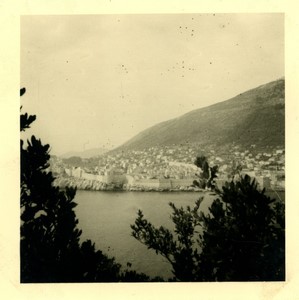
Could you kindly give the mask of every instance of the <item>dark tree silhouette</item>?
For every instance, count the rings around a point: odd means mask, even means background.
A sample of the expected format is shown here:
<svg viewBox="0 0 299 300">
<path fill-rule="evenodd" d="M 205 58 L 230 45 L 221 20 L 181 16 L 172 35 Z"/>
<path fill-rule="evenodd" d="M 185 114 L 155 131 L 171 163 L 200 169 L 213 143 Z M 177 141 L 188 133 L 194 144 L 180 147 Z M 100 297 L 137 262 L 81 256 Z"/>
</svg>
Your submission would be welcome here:
<svg viewBox="0 0 299 300">
<path fill-rule="evenodd" d="M 235 178 L 239 178 L 241 174 L 242 169 L 242 165 L 240 161 L 234 160 L 233 160 L 229 170 L 228 169 L 229 174 L 228 174 L 233 181 Z"/>
<path fill-rule="evenodd" d="M 213 280 L 224 281 L 276 281 L 285 279 L 285 235 L 284 204 L 265 195 L 265 190 L 260 191 L 257 187 L 257 183 L 247 175 L 241 176 L 240 181 L 227 183 L 220 195 L 213 203 L 210 209 L 210 216 L 203 216 L 203 223 L 201 271 L 203 275 L 203 279 L 209 281 Z"/>
<path fill-rule="evenodd" d="M 201 168 L 202 172 L 202 178 L 206 179 L 207 181 L 210 175 L 209 172 L 209 167 L 208 162 L 205 156 L 199 156 L 197 157 L 196 158 L 194 163 L 197 167 Z"/>
<path fill-rule="evenodd" d="M 48 170 L 49 164 L 49 145 L 43 145 L 40 140 L 33 136 L 27 142 L 27 148 L 21 139 L 21 239 L 20 247 L 21 257 L 21 282 L 101 282 L 124 281 L 148 281 L 149 277 L 143 274 L 139 274 L 133 271 L 120 271 L 121 266 L 115 262 L 113 258 L 109 258 L 100 251 L 95 250 L 95 246 L 90 240 L 80 243 L 81 230 L 77 228 L 78 223 L 74 210 L 76 204 L 73 200 L 76 192 L 74 188 L 66 188 L 63 192 L 53 185 L 54 178 Z M 26 113 L 20 116 L 20 131 L 28 129 L 36 117 Z M 21 89 L 21 95 L 25 94 L 25 89 Z"/>
<path fill-rule="evenodd" d="M 138 210 L 138 215 L 134 225 L 131 225 L 132 230 L 132 236 L 144 244 L 150 249 L 153 249 L 167 259 L 172 264 L 174 278 L 171 280 L 176 281 L 190 281 L 199 280 L 197 272 L 200 260 L 199 249 L 196 245 L 196 235 L 198 228 L 200 225 L 200 217 L 198 213 L 199 206 L 202 198 L 196 202 L 194 209 L 190 209 L 189 205 L 185 211 L 183 208 L 177 209 L 172 202 L 170 205 L 173 211 L 171 218 L 175 225 L 175 235 L 169 230 L 163 227 L 156 228 L 144 218 L 142 211 Z"/>
<path fill-rule="evenodd" d="M 194 185 L 204 189 L 204 188 L 208 188 L 213 190 L 216 188 L 215 179 L 216 177 L 217 179 L 218 166 L 216 166 L 210 167 L 206 157 L 201 155 L 202 156 L 197 156 L 194 162 L 194 163 L 197 167 L 201 169 L 201 173 L 197 174 L 198 178 L 198 179 L 193 182 Z"/>
<path fill-rule="evenodd" d="M 173 213 L 171 218 L 175 225 L 175 235 L 169 230 L 163 227 L 156 228 L 144 218 L 143 213 L 139 211 L 135 224 L 131 226 L 133 236 L 147 246 L 168 259 L 173 268 L 174 280 L 183 281 L 263 281 L 267 280 L 276 281 L 285 279 L 285 239 L 284 204 L 269 198 L 264 194 L 266 190 L 258 191 L 256 182 L 247 176 L 241 177 L 240 181 L 227 183 L 222 192 L 218 192 L 218 196 L 213 202 L 207 215 L 199 211 L 202 198 L 197 201 L 194 208 L 181 209 L 176 208 L 174 204 L 170 203 Z"/>
</svg>

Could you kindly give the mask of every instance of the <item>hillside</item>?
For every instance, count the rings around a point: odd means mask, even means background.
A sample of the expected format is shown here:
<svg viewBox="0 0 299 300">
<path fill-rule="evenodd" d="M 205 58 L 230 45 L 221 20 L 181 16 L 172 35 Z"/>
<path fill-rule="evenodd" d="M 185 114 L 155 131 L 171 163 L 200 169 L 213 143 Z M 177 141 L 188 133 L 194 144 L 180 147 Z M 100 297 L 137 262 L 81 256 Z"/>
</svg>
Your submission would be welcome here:
<svg viewBox="0 0 299 300">
<path fill-rule="evenodd" d="M 244 147 L 254 144 L 259 148 L 263 148 L 267 146 L 280 146 L 284 147 L 285 133 L 285 80 L 283 78 L 250 90 L 228 100 L 206 107 L 194 110 L 180 117 L 160 123 L 143 131 L 127 142 L 115 150 L 138 149 L 142 149 L 154 146 L 162 146 L 186 143 L 195 143 L 207 145 L 217 145 L 219 146 L 234 143 Z"/>
<path fill-rule="evenodd" d="M 107 150 L 102 148 L 92 148 L 94 149 L 90 149 L 79 152 L 73 151 L 68 152 L 61 155 L 59 156 L 62 158 L 79 157 L 84 158 L 88 158 L 101 155 L 108 151 Z"/>
</svg>

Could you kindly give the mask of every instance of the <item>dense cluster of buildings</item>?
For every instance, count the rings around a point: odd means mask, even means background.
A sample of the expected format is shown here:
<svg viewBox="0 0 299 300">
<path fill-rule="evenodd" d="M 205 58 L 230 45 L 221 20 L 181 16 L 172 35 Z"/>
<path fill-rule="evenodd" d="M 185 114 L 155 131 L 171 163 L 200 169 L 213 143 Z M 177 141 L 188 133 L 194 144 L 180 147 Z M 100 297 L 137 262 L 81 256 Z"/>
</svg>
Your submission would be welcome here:
<svg viewBox="0 0 299 300">
<path fill-rule="evenodd" d="M 255 145 L 251 145 L 250 149 L 243 150 L 238 146 L 223 148 L 219 151 L 210 148 L 197 150 L 198 148 L 193 145 L 175 146 L 153 147 L 142 150 L 133 150 L 123 151 L 105 154 L 97 158 L 93 158 L 93 165 L 88 159 L 82 160 L 82 166 L 74 166 L 65 163 L 62 159 L 56 158 L 51 158 L 51 168 L 57 178 L 75 178 L 85 182 L 89 182 L 102 183 L 100 189 L 113 185 L 119 187 L 134 189 L 184 189 L 190 187 L 197 178 L 201 170 L 194 165 L 195 156 L 202 155 L 207 157 L 210 166 L 219 165 L 218 182 L 218 186 L 221 186 L 224 182 L 245 174 L 255 178 L 261 188 L 267 188 L 284 189 L 285 180 L 284 176 L 285 172 L 285 156 L 284 149 L 277 148 L 273 148 L 262 151 L 257 151 Z"/>
</svg>

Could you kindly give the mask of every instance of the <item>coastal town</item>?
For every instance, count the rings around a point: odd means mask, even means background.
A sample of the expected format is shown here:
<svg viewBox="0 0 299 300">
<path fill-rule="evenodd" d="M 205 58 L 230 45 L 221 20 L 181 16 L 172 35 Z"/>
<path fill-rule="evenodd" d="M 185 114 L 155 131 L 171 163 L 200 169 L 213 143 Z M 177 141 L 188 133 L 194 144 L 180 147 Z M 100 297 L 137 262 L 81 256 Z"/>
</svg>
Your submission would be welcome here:
<svg viewBox="0 0 299 300">
<path fill-rule="evenodd" d="M 283 191 L 285 187 L 285 150 L 279 147 L 268 148 L 262 151 L 253 144 L 245 150 L 236 145 L 218 148 L 214 147 L 204 147 L 192 144 L 157 147 L 153 147 L 141 150 L 114 151 L 95 157 L 83 159 L 76 157 L 66 159 L 52 156 L 50 162 L 50 169 L 56 178 L 54 184 L 61 187 L 70 186 L 88 190 L 117 190 L 140 191 L 195 191 L 200 189 L 193 184 L 202 171 L 193 162 L 198 155 L 204 155 L 208 160 L 210 166 L 218 166 L 217 178 L 215 182 L 218 188 L 222 187 L 226 182 L 246 174 L 255 178 L 260 188 L 268 188 Z"/>
</svg>

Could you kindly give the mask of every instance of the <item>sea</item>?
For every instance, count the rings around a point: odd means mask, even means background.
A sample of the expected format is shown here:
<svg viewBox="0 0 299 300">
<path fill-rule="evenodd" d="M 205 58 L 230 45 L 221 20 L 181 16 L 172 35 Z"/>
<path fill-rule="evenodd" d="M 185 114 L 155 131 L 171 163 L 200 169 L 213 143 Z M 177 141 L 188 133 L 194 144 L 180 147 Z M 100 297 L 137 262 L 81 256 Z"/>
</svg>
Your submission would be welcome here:
<svg viewBox="0 0 299 300">
<path fill-rule="evenodd" d="M 210 205 L 215 197 L 213 194 L 198 192 L 128 192 L 86 191 L 78 190 L 75 197 L 75 202 L 78 204 L 74 210 L 79 221 L 78 227 L 82 230 L 81 241 L 88 239 L 92 240 L 95 244 L 96 249 L 101 251 L 109 257 L 114 257 L 116 262 L 121 264 L 124 269 L 133 270 L 144 273 L 152 278 L 158 276 L 162 277 L 166 280 L 173 277 L 171 269 L 171 264 L 162 256 L 138 241 L 132 235 L 132 230 L 130 226 L 136 220 L 138 210 L 142 211 L 146 219 L 156 227 L 163 226 L 173 231 L 174 225 L 170 217 L 173 209 L 169 206 L 170 202 L 174 203 L 176 207 L 194 207 L 195 201 L 201 197 L 205 197 L 199 209 L 207 214 Z"/>
</svg>

